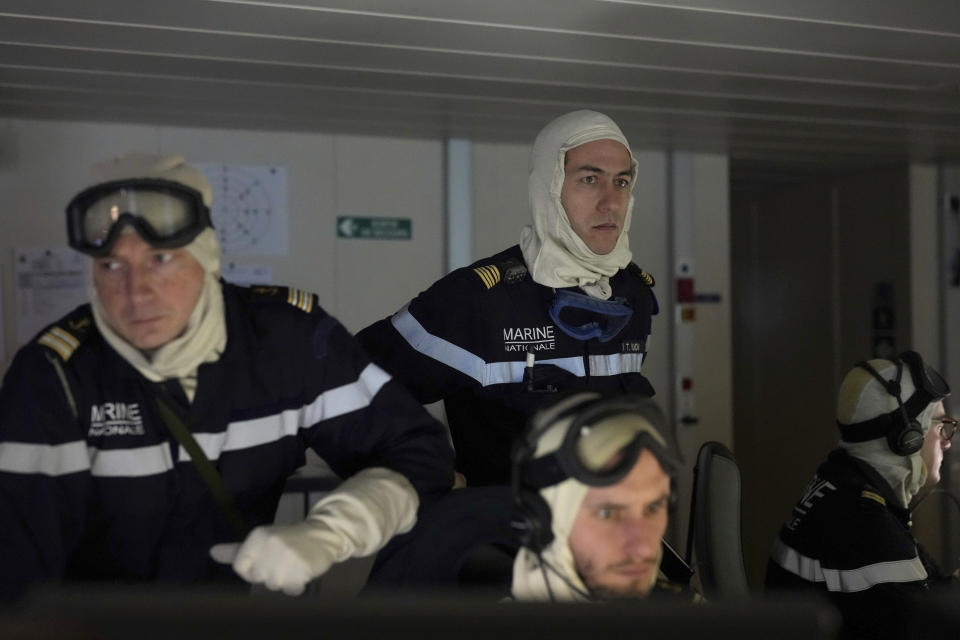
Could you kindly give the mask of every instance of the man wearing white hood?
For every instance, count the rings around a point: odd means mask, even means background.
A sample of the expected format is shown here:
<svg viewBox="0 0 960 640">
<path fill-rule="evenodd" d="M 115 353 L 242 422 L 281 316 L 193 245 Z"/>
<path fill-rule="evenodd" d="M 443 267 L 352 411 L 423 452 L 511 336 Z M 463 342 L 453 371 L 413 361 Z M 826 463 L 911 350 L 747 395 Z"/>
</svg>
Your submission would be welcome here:
<svg viewBox="0 0 960 640">
<path fill-rule="evenodd" d="M 616 124 L 604 114 L 583 110 L 566 114 L 550 122 L 535 139 L 530 161 L 529 200 L 532 224 L 522 229 L 519 245 L 446 275 L 392 316 L 371 325 L 356 336 L 373 360 L 403 382 L 422 403 L 443 400 L 457 456 L 457 468 L 471 485 L 506 484 L 510 478 L 509 450 L 528 420 L 557 391 L 592 389 L 608 395 L 629 393 L 653 396 L 653 388 L 641 372 L 652 317 L 658 310 L 651 277 L 631 262 L 628 236 L 634 199 L 632 193 L 637 167 L 627 140 Z"/>
<path fill-rule="evenodd" d="M 514 494 L 518 507 L 522 546 L 514 562 L 511 591 L 518 600 L 579 601 L 648 597 L 659 582 L 662 548 L 672 494 L 671 478 L 680 467 L 676 446 L 665 435 L 663 414 L 652 400 L 632 397 L 601 399 L 592 394 L 576 394 L 537 414 L 523 445 L 514 452 Z"/>
<path fill-rule="evenodd" d="M 840 447 L 831 453 L 807 487 L 776 539 L 767 568 L 766 585 L 768 590 L 799 589 L 826 593 L 843 615 L 844 637 L 903 637 L 904 603 L 911 597 L 935 587 L 958 588 L 956 579 L 945 575 L 912 536 L 909 504 L 931 479 L 939 479 L 942 451 L 948 447 L 954 423 L 944 415 L 942 399 L 949 395 L 948 383 L 915 352 L 907 351 L 892 360 L 877 359 L 859 363 L 844 378 L 838 395 L 837 420 L 841 436 Z"/>
<path fill-rule="evenodd" d="M 662 544 L 672 500 L 672 478 L 680 467 L 676 446 L 666 432 L 664 416 L 653 400 L 640 396 L 602 397 L 591 391 L 565 396 L 535 414 L 511 455 L 511 486 L 468 487 L 448 493 L 421 519 L 407 543 L 378 567 L 371 578 L 375 588 L 436 591 L 456 589 L 472 594 L 509 595 L 521 601 L 588 601 L 682 594 L 682 599 L 692 600 L 692 593 L 661 576 Z"/>
<path fill-rule="evenodd" d="M 232 561 L 244 579 L 295 595 L 337 561 L 378 551 L 392 536 L 412 528 L 421 496 L 444 491 L 453 484 L 452 454 L 443 428 L 390 377 L 369 361 L 346 330 L 320 308 L 315 295 L 284 287 L 241 288 L 220 280 L 220 249 L 210 218 L 212 191 L 206 177 L 179 157 L 135 154 L 96 165 L 93 185 L 76 196 L 66 208 L 70 246 L 92 257 L 92 300 L 50 326 L 16 354 L 0 393 L 0 600 L 15 599 L 34 583 L 68 581 L 143 581 L 177 583 L 219 580 L 241 582 L 214 559 Z M 302 524 L 270 527 L 285 480 L 303 463 L 306 447 L 314 449 L 345 482 L 316 504 Z"/>
</svg>

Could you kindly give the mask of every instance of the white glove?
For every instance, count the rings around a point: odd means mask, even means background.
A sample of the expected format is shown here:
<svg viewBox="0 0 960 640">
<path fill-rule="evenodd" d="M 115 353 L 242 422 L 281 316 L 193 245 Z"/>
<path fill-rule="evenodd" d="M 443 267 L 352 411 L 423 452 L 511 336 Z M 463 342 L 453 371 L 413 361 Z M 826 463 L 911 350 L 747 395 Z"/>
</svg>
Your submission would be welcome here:
<svg viewBox="0 0 960 640">
<path fill-rule="evenodd" d="M 271 590 L 279 590 L 289 595 L 301 595 L 309 582 L 325 573 L 331 565 L 351 557 L 362 557 L 379 551 L 394 535 L 409 531 L 415 523 L 419 501 L 415 490 L 404 476 L 388 469 L 377 467 L 363 470 L 344 482 L 314 505 L 303 523 L 257 527 L 250 533 L 237 552 L 233 562 L 233 570 L 250 583 L 262 583 Z M 215 545 L 211 550 L 211 556 L 219 562 L 229 558 L 228 545 Z"/>
</svg>

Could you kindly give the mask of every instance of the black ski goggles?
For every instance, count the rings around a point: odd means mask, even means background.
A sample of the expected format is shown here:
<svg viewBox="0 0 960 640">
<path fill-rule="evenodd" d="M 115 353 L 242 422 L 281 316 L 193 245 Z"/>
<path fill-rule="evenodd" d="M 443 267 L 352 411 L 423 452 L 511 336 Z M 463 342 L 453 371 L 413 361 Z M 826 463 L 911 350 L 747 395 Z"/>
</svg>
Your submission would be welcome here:
<svg viewBox="0 0 960 640">
<path fill-rule="evenodd" d="M 69 245 L 78 251 L 96 257 L 108 256 L 124 225 L 131 225 L 145 241 L 155 248 L 175 248 L 185 246 L 207 227 L 212 226 L 209 208 L 204 204 L 201 192 L 177 182 L 159 179 L 138 178 L 104 183 L 86 189 L 72 199 L 66 208 Z"/>
<path fill-rule="evenodd" d="M 653 400 L 638 396 L 623 396 L 603 398 L 593 393 L 580 393 L 564 399 L 534 417 L 526 439 L 514 453 L 514 484 L 531 489 L 540 489 L 557 484 L 571 477 L 589 486 L 609 486 L 622 480 L 632 469 L 644 448 L 651 451 L 667 474 L 673 476 L 681 464 L 675 445 L 671 445 L 665 433 L 666 421 L 662 412 Z M 538 438 L 560 421 L 568 421 L 562 443 L 556 451 L 533 459 Z"/>
<path fill-rule="evenodd" d="M 915 392 L 904 404 L 909 416 L 913 419 L 930 404 L 938 401 L 950 395 L 950 387 L 940 373 L 925 363 L 920 355 L 914 351 L 906 351 L 898 354 L 898 359 L 906 364 L 915 386 Z"/>
</svg>

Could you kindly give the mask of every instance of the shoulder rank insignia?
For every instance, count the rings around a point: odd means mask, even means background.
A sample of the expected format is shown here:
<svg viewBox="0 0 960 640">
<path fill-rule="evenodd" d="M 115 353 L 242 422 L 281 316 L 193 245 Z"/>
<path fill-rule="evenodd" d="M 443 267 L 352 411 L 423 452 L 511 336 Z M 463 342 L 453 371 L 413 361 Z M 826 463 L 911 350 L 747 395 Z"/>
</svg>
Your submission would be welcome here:
<svg viewBox="0 0 960 640">
<path fill-rule="evenodd" d="M 501 280 L 507 284 L 512 284 L 520 280 L 529 272 L 523 262 L 514 258 L 511 258 L 499 263 L 481 266 L 472 269 L 481 279 L 488 290 L 500 282 Z"/>
<path fill-rule="evenodd" d="M 59 355 L 65 363 L 70 358 L 86 337 L 93 324 L 92 316 L 88 308 L 83 308 L 72 313 L 56 324 L 50 327 L 36 339 L 38 343 L 51 349 Z"/>
<path fill-rule="evenodd" d="M 649 287 L 653 287 L 655 284 L 655 280 L 652 275 L 646 272 L 634 263 L 632 261 L 628 266 L 628 271 L 631 273 Z"/>
<path fill-rule="evenodd" d="M 880 495 L 872 491 L 866 490 L 861 491 L 861 497 L 867 499 L 873 500 L 886 507 L 886 502 L 884 498 Z"/>
<path fill-rule="evenodd" d="M 501 274 L 498 267 L 495 265 L 486 265 L 472 269 L 479 276 L 486 288 L 489 289 L 498 284 L 501 278 Z"/>
<path fill-rule="evenodd" d="M 279 301 L 284 301 L 289 304 L 300 309 L 308 314 L 318 307 L 316 295 L 312 293 L 296 288 L 290 287 L 254 285 L 250 289 L 251 293 L 254 298 L 267 299 Z"/>
</svg>

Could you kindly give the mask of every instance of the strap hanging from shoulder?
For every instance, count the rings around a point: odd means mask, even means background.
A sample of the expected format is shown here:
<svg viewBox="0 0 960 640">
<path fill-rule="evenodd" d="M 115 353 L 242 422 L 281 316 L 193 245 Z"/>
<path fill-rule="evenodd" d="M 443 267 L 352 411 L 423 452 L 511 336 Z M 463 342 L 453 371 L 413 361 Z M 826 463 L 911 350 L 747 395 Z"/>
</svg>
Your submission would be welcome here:
<svg viewBox="0 0 960 640">
<path fill-rule="evenodd" d="M 234 504 L 232 496 L 227 490 L 220 473 L 207 457 L 187 427 L 172 408 L 158 396 L 154 395 L 154 400 L 161 417 L 170 432 L 181 446 L 187 451 L 196 469 L 213 496 L 224 517 L 241 539 L 245 539 L 250 530 L 249 526 Z"/>
</svg>

